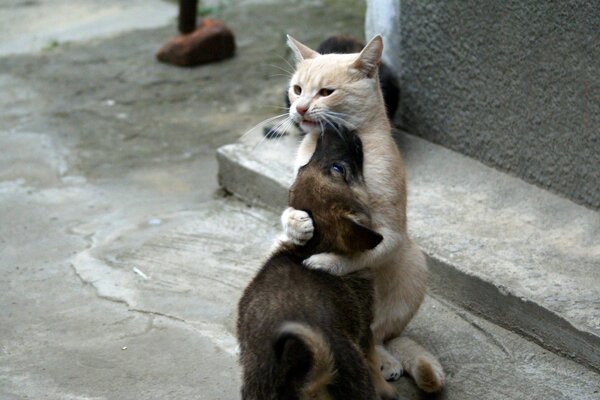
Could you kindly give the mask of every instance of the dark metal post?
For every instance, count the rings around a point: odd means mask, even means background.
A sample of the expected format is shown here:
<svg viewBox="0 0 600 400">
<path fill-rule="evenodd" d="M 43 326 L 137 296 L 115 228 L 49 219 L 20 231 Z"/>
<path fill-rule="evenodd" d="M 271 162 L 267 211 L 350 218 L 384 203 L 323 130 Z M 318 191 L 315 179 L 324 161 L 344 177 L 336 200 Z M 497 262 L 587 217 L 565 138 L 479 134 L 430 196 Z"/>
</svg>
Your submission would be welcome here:
<svg viewBox="0 0 600 400">
<path fill-rule="evenodd" d="M 196 28 L 196 24 L 197 16 L 196 18 L 198 4 L 198 0 L 179 0 L 179 18 L 178 25 L 180 33 L 187 34 L 193 32 Z"/>
</svg>

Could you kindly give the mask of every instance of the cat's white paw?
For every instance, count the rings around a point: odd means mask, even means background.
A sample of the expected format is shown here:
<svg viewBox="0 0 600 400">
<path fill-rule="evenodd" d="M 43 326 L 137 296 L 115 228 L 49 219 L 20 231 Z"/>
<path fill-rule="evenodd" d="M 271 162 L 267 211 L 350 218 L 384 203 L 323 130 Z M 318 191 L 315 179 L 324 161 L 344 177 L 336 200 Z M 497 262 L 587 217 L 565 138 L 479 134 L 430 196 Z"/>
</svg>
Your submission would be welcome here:
<svg viewBox="0 0 600 400">
<path fill-rule="evenodd" d="M 379 354 L 381 366 L 381 372 L 383 376 L 386 381 L 396 381 L 402 376 L 403 372 L 403 368 L 401 362 L 394 357 L 388 352 L 385 349 L 378 346 L 377 350 Z"/>
<path fill-rule="evenodd" d="M 395 360 L 393 362 L 387 361 L 383 362 L 382 361 L 381 370 L 383 376 L 386 381 L 396 381 L 401 377 L 403 373 L 403 369 L 400 363 Z"/>
<path fill-rule="evenodd" d="M 330 253 L 320 253 L 309 257 L 303 261 L 303 265 L 309 268 L 313 269 L 322 270 L 330 273 L 334 275 L 343 275 L 345 271 L 341 258 L 337 255 Z"/>
<path fill-rule="evenodd" d="M 293 243 L 297 245 L 304 245 L 313 237 L 314 231 L 314 227 L 313 222 L 310 216 L 307 212 L 301 210 L 297 210 L 289 206 L 283 213 L 281 219 L 283 229 L 286 236 Z"/>
</svg>

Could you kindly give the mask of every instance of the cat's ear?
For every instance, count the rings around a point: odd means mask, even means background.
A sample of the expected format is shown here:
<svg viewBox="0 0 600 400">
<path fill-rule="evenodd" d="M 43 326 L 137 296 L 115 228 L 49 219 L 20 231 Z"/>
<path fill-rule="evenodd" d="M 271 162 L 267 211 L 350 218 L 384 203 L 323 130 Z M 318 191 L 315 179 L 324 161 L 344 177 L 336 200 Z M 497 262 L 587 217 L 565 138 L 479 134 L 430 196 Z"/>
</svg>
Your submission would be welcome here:
<svg viewBox="0 0 600 400">
<path fill-rule="evenodd" d="M 346 229 L 344 233 L 344 240 L 348 248 L 360 251 L 370 250 L 374 248 L 383 241 L 383 236 L 365 225 L 359 216 L 349 215 L 343 218 L 346 225 Z"/>
<path fill-rule="evenodd" d="M 375 74 L 381 61 L 383 46 L 383 41 L 381 35 L 377 35 L 366 45 L 353 63 L 352 67 L 364 73 L 367 77 L 372 78 Z"/>
<path fill-rule="evenodd" d="M 304 60 L 314 58 L 320 54 L 311 49 L 298 41 L 289 35 L 287 35 L 288 42 L 288 46 L 291 48 L 294 53 L 297 62 L 300 62 Z"/>
</svg>

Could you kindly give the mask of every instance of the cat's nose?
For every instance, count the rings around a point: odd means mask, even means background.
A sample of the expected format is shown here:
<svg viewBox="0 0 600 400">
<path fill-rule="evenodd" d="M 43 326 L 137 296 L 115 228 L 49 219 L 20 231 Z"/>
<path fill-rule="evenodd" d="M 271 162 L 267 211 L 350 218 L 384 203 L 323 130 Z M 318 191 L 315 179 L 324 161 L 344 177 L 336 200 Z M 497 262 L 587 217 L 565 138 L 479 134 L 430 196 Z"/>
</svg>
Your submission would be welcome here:
<svg viewBox="0 0 600 400">
<path fill-rule="evenodd" d="M 302 107 L 299 105 L 296 106 L 296 111 L 302 116 L 304 116 L 308 109 L 309 108 Z"/>
</svg>

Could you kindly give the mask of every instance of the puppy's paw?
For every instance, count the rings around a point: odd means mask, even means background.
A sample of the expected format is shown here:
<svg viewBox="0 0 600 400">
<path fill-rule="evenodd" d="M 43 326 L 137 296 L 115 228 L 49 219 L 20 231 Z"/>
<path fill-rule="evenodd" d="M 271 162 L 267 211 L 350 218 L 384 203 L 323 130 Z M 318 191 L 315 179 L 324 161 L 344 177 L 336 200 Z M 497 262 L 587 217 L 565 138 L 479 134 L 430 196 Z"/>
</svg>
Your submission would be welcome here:
<svg viewBox="0 0 600 400">
<path fill-rule="evenodd" d="M 312 256 L 303 261 L 303 265 L 311 269 L 322 270 L 326 272 L 330 273 L 334 275 L 344 275 L 344 269 L 342 261 L 339 256 L 331 253 L 320 253 Z"/>
<path fill-rule="evenodd" d="M 314 231 L 314 227 L 313 222 L 310 216 L 307 212 L 301 210 L 297 210 L 289 206 L 283 213 L 281 219 L 283 229 L 285 234 L 293 244 L 300 245 L 304 245 L 313 237 Z"/>
</svg>

